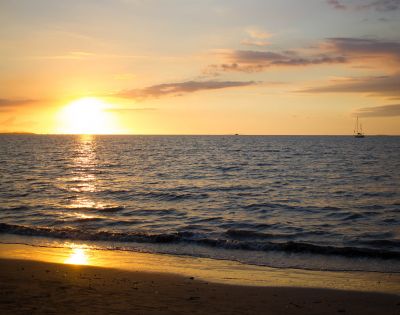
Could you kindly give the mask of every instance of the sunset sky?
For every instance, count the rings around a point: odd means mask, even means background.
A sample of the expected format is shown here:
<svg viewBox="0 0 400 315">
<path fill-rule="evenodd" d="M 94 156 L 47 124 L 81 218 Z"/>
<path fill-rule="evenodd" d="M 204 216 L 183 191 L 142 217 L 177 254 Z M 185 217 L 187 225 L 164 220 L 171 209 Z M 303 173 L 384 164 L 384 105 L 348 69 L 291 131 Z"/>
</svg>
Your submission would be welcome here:
<svg viewBox="0 0 400 315">
<path fill-rule="evenodd" d="M 400 0 L 201 0 L 73 0 L 65 1 L 43 0 L 0 0 L 0 132 L 71 133 L 174 134 L 352 134 L 357 114 L 362 123 L 366 134 L 400 134 Z"/>
</svg>

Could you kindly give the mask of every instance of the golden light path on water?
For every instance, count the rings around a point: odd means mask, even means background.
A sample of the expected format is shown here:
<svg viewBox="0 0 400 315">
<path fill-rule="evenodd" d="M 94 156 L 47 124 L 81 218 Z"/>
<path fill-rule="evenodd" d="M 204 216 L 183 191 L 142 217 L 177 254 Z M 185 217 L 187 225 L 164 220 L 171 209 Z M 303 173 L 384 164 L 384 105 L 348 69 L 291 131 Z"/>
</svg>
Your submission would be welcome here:
<svg viewBox="0 0 400 315">
<path fill-rule="evenodd" d="M 96 146 L 96 140 L 94 135 L 78 135 L 76 141 L 74 156 L 71 162 L 73 173 L 61 178 L 63 188 L 69 192 L 74 196 L 66 207 L 72 211 L 63 215 L 67 217 L 75 217 L 78 219 L 91 219 L 102 218 L 102 216 L 94 214 L 93 212 L 86 212 L 83 210 L 93 208 L 100 209 L 106 206 L 101 202 L 95 201 L 89 194 L 96 192 L 98 188 L 98 179 L 93 170 L 97 167 Z"/>
<path fill-rule="evenodd" d="M 77 198 L 69 205 L 70 208 L 76 210 L 98 206 L 95 201 L 91 200 L 88 196 L 83 196 L 81 195 L 87 192 L 92 192 L 96 191 L 96 183 L 97 177 L 89 171 L 96 166 L 95 141 L 94 136 L 89 134 L 83 134 L 79 136 L 77 146 L 76 155 L 73 160 L 73 164 L 75 167 L 72 183 L 80 183 L 77 185 L 72 185 L 68 187 L 68 190 L 77 194 Z M 82 265 L 90 265 L 94 263 L 89 257 L 93 257 L 94 256 L 89 254 L 89 249 L 85 246 L 80 246 L 76 244 L 71 244 L 66 246 L 70 248 L 71 251 L 69 255 L 64 261 L 65 264 Z M 82 219 L 86 219 L 95 218 L 95 216 L 77 211 L 72 211 L 67 215 Z"/>
</svg>

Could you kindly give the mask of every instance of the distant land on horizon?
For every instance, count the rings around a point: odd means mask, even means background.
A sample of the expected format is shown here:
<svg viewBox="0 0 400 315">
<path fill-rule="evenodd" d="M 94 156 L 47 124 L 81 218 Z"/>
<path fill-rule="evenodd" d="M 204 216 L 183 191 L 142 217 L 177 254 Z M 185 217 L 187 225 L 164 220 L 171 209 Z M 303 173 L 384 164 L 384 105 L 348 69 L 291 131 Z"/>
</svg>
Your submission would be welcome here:
<svg viewBox="0 0 400 315">
<path fill-rule="evenodd" d="M 0 132 L 0 134 L 6 134 L 10 135 L 14 134 L 15 135 L 26 134 L 33 135 L 38 133 L 28 132 Z"/>
</svg>

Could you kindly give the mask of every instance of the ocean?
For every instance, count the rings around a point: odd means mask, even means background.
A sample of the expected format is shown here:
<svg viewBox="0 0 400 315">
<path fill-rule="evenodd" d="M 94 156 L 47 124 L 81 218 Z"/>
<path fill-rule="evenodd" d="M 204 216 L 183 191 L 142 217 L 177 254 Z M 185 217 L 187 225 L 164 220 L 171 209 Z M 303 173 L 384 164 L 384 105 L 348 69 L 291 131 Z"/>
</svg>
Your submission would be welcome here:
<svg viewBox="0 0 400 315">
<path fill-rule="evenodd" d="M 66 246 L 74 242 L 98 249 L 135 251 L 230 260 L 250 264 L 282 268 L 390 272 L 400 272 L 400 137 L 374 136 L 358 139 L 348 136 L 150 136 L 0 135 L 0 243 L 25 243 L 35 246 Z"/>
</svg>

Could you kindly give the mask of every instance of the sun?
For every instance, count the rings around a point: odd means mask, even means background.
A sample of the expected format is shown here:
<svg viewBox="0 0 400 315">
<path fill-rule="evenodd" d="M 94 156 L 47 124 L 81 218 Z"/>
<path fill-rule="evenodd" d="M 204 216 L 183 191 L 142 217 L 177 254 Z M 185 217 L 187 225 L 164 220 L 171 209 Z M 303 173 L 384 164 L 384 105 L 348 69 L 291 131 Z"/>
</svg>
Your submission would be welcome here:
<svg viewBox="0 0 400 315">
<path fill-rule="evenodd" d="M 109 111 L 111 105 L 97 98 L 88 97 L 76 100 L 70 103 L 61 110 L 59 114 L 59 133 L 68 134 L 113 134 L 118 133 L 116 126 L 115 118 Z"/>
</svg>

